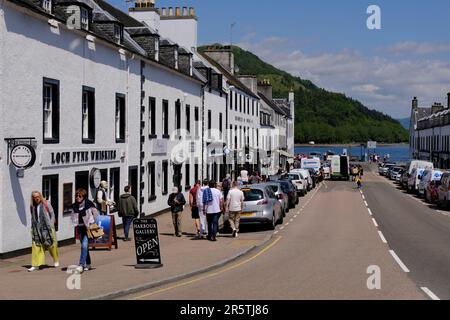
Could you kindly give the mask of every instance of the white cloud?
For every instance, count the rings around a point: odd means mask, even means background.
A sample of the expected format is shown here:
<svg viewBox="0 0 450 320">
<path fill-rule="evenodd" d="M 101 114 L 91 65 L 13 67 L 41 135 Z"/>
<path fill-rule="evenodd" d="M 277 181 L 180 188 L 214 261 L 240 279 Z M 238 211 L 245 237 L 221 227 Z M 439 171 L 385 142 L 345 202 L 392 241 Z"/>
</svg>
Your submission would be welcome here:
<svg viewBox="0 0 450 320">
<path fill-rule="evenodd" d="M 411 42 L 404 42 L 398 43 L 388 48 L 387 47 L 387 52 L 395 54 L 416 54 L 423 55 L 437 53 L 441 53 L 450 52 L 450 43 L 419 43 L 409 41 Z"/>
<path fill-rule="evenodd" d="M 309 55 L 294 47 L 288 39 L 271 37 L 258 42 L 247 42 L 244 48 L 251 51 L 267 62 L 296 76 L 313 81 L 317 86 L 338 91 L 359 100 L 366 106 L 386 113 L 396 118 L 409 117 L 412 97 L 417 96 L 423 105 L 430 105 L 435 101 L 443 102 L 446 98 L 446 94 L 450 91 L 450 62 L 433 59 L 420 59 L 404 58 L 400 60 L 390 58 L 389 55 L 371 57 L 362 55 L 359 51 L 345 49 L 335 53 L 325 53 L 313 55 Z M 417 46 L 417 52 L 427 53 L 427 46 Z M 398 45 L 396 50 L 405 50 L 414 46 L 410 45 L 402 46 Z M 439 50 L 445 50 L 444 45 Z"/>
</svg>

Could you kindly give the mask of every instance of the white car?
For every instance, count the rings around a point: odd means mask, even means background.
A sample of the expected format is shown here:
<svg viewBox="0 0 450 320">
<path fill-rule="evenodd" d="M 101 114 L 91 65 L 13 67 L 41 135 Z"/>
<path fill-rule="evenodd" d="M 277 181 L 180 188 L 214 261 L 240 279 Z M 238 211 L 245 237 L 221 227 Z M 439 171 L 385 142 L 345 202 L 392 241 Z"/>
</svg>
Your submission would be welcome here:
<svg viewBox="0 0 450 320">
<path fill-rule="evenodd" d="M 408 179 L 407 191 L 409 192 L 413 192 L 413 193 L 418 191 L 420 181 L 424 171 L 425 171 L 425 169 L 421 169 L 413 168 L 410 175 Z"/>
<path fill-rule="evenodd" d="M 294 169 L 289 172 L 291 173 L 299 173 L 303 176 L 307 183 L 307 191 L 310 191 L 313 187 L 313 181 L 309 171 L 305 169 Z"/>
<path fill-rule="evenodd" d="M 307 181 L 304 177 L 300 172 L 292 172 L 287 175 L 288 179 L 292 181 L 292 182 L 295 186 L 297 190 L 297 194 L 301 195 L 302 196 L 306 195 L 308 191 L 307 186 L 308 185 Z"/>
</svg>

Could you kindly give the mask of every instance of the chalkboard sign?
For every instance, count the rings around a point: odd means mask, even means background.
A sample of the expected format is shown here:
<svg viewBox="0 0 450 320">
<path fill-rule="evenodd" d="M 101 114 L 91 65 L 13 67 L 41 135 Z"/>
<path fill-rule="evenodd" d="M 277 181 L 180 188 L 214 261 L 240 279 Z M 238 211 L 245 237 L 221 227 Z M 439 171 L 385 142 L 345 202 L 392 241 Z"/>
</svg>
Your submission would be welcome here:
<svg viewBox="0 0 450 320">
<path fill-rule="evenodd" d="M 151 268 L 157 268 L 162 267 L 161 260 L 160 249 L 160 245 L 157 225 L 157 221 L 154 219 L 148 218 L 150 219 L 135 219 L 133 223 L 135 243 L 136 254 L 137 262 L 136 268 L 140 269 Z"/>
</svg>

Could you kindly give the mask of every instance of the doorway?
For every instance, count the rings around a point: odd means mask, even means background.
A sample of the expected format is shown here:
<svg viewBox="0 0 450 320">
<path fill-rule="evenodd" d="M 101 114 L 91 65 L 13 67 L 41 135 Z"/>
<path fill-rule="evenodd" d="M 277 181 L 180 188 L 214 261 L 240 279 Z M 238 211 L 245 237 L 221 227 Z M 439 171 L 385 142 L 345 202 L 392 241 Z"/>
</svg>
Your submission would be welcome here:
<svg viewBox="0 0 450 320">
<path fill-rule="evenodd" d="M 129 167 L 129 171 L 128 176 L 129 186 L 131 186 L 131 195 L 136 199 L 138 199 L 138 167 L 136 166 L 132 167 Z"/>
</svg>

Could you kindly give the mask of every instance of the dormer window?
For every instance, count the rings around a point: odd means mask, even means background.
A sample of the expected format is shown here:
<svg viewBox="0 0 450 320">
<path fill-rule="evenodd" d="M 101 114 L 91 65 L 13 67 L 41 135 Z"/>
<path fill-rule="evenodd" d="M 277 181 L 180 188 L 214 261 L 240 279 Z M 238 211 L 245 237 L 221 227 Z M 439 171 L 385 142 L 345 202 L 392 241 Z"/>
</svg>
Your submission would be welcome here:
<svg viewBox="0 0 450 320">
<path fill-rule="evenodd" d="M 117 24 L 114 24 L 114 36 L 115 40 L 117 43 L 121 43 L 122 33 L 121 27 Z"/>
<path fill-rule="evenodd" d="M 52 0 L 42 0 L 41 5 L 42 3 L 42 8 L 48 13 L 52 13 Z"/>
<path fill-rule="evenodd" d="M 89 14 L 87 9 L 85 8 L 80 8 L 81 10 L 81 25 L 82 29 L 87 30 L 89 30 Z"/>
</svg>

